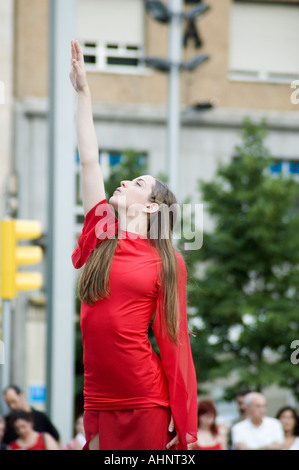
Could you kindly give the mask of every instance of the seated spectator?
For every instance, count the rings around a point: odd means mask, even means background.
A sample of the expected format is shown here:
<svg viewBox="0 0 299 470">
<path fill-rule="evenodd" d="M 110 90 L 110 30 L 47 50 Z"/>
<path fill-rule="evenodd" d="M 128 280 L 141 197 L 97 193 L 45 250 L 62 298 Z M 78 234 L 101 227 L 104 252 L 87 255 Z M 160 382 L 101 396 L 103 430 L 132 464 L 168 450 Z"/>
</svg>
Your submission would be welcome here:
<svg viewBox="0 0 299 470">
<path fill-rule="evenodd" d="M 75 424 L 75 437 L 65 445 L 62 449 L 63 450 L 82 450 L 86 442 L 83 423 L 83 416 L 82 414 L 78 416 L 78 417 Z"/>
<path fill-rule="evenodd" d="M 277 419 L 265 416 L 266 408 L 266 400 L 262 393 L 253 392 L 245 396 L 244 404 L 247 409 L 247 418 L 232 427 L 232 440 L 233 448 L 237 450 L 278 450 L 281 448 L 284 441 L 284 435 L 281 423 Z"/>
<path fill-rule="evenodd" d="M 231 430 L 233 425 L 245 419 L 246 419 L 247 415 L 246 409 L 248 409 L 244 405 L 245 396 L 252 391 L 247 387 L 243 387 L 238 390 L 237 391 L 235 397 L 238 410 L 238 415 L 236 419 L 232 422 L 228 433 L 228 449 L 232 450 L 232 441 Z"/>
<path fill-rule="evenodd" d="M 291 407 L 287 406 L 280 409 L 277 414 L 276 418 L 281 422 L 284 432 L 284 442 L 281 450 L 299 450 L 299 419 L 297 415 L 296 410 Z"/>
<path fill-rule="evenodd" d="M 21 410 L 19 410 L 12 413 L 10 420 L 11 420 L 11 424 L 14 428 L 18 436 L 16 440 L 9 443 L 8 450 L 59 450 L 59 447 L 57 443 L 51 435 L 47 433 L 41 433 L 34 430 L 33 425 L 33 418 L 32 413 Z"/>
<path fill-rule="evenodd" d="M 227 429 L 223 426 L 217 426 L 216 421 L 217 411 L 216 413 L 216 408 L 212 400 L 201 400 L 198 405 L 198 426 L 197 441 L 194 443 L 189 445 L 189 450 L 227 450 Z"/>
<path fill-rule="evenodd" d="M 6 425 L 5 419 L 1 416 L 0 417 L 0 450 L 7 450 L 7 446 L 4 442 L 3 444 L 3 439 L 5 431 Z"/>
<path fill-rule="evenodd" d="M 247 418 L 247 408 L 244 404 L 244 402 L 246 395 L 247 395 L 252 391 L 249 389 L 244 387 L 244 388 L 239 389 L 236 394 L 236 400 L 239 413 L 239 417 L 238 418 L 235 422 L 234 424 Z"/>
<path fill-rule="evenodd" d="M 9 385 L 3 392 L 4 398 L 8 406 L 12 412 L 18 410 L 22 410 L 31 413 L 33 417 L 34 427 L 35 431 L 49 433 L 58 443 L 59 439 L 59 433 L 46 414 L 31 407 L 27 401 L 24 394 L 21 389 L 17 386 L 13 385 Z M 16 440 L 18 436 L 10 422 L 11 412 L 6 418 L 6 431 L 3 440 L 4 443 L 8 444 L 11 442 Z"/>
</svg>

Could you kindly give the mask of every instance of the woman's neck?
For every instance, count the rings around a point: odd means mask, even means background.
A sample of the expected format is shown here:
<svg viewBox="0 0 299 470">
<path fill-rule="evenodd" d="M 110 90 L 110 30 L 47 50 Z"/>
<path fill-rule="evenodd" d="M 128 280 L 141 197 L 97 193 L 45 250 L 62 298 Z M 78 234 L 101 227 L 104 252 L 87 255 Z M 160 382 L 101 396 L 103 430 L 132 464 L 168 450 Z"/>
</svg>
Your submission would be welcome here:
<svg viewBox="0 0 299 470">
<path fill-rule="evenodd" d="M 126 215 L 126 217 L 119 217 L 120 222 L 119 226 L 121 231 L 132 233 L 139 235 L 143 237 L 147 237 L 147 218 L 139 214 L 137 217 L 131 217 Z"/>
<path fill-rule="evenodd" d="M 291 438 L 295 437 L 292 431 L 291 430 L 289 431 L 285 431 L 285 438 L 288 439 L 286 438 Z"/>
<path fill-rule="evenodd" d="M 212 433 L 210 425 L 201 424 L 199 428 L 199 430 L 204 432 L 208 432 Z"/>
<path fill-rule="evenodd" d="M 27 445 L 29 445 L 35 442 L 37 434 L 39 434 L 35 431 L 33 430 L 31 431 L 19 438 L 19 441 Z"/>
</svg>

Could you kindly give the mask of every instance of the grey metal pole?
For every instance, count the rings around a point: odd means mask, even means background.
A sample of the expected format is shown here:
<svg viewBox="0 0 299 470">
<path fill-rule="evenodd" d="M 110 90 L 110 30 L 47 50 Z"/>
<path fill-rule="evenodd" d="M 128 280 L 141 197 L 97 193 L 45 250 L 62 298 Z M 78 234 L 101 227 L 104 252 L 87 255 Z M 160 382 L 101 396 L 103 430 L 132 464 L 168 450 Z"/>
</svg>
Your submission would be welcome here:
<svg viewBox="0 0 299 470">
<path fill-rule="evenodd" d="M 47 266 L 48 272 L 47 285 L 48 343 L 47 366 L 47 410 L 60 433 L 62 443 L 70 439 L 73 434 L 74 385 L 74 304 L 75 294 L 74 271 L 71 262 L 71 254 L 74 247 L 74 220 L 75 186 L 74 168 L 75 162 L 75 96 L 69 79 L 71 50 L 71 41 L 76 35 L 75 19 L 76 15 L 76 0 L 50 0 L 49 4 L 50 12 L 50 31 L 49 35 L 50 55 L 49 94 L 50 119 L 49 132 L 49 195 L 48 248 Z"/>
<path fill-rule="evenodd" d="M 182 27 L 180 15 L 183 9 L 183 0 L 170 0 L 169 6 L 172 13 L 169 29 L 169 58 L 171 65 L 169 76 L 168 105 L 168 121 L 167 144 L 169 182 L 169 186 L 179 200 L 180 192 L 180 187 L 178 179 L 179 172 L 180 152 L 180 66 L 182 55 Z"/>
</svg>

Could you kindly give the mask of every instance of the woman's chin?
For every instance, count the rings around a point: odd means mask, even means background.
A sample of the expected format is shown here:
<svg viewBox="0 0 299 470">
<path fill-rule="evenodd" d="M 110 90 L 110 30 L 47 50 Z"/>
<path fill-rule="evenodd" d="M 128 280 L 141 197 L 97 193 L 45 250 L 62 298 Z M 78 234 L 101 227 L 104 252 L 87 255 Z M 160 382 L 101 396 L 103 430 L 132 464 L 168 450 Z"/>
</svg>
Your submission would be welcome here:
<svg viewBox="0 0 299 470">
<path fill-rule="evenodd" d="M 112 195 L 109 200 L 110 201 L 108 201 L 111 206 L 115 209 L 116 209 L 117 205 L 117 197 L 114 195 Z"/>
<path fill-rule="evenodd" d="M 122 195 L 118 192 L 116 192 L 110 197 L 109 202 L 109 204 L 117 211 L 121 209 L 127 210 L 126 200 L 126 197 Z"/>
<path fill-rule="evenodd" d="M 115 211 L 118 211 L 125 206 L 124 201 L 121 200 L 117 194 L 115 194 L 111 196 L 109 200 L 109 205 L 111 205 Z"/>
</svg>

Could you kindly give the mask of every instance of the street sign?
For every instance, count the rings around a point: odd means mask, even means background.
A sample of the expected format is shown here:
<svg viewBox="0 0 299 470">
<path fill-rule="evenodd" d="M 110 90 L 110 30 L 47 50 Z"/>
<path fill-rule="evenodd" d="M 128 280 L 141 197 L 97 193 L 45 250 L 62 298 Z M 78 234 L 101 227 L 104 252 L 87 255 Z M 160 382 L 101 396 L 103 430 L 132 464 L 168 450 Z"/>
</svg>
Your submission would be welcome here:
<svg viewBox="0 0 299 470">
<path fill-rule="evenodd" d="M 28 400 L 30 404 L 40 404 L 45 405 L 46 403 L 46 386 L 42 384 L 31 384 L 33 385 L 29 385 L 28 392 Z"/>
</svg>

